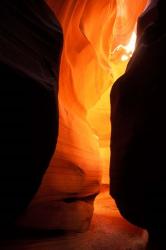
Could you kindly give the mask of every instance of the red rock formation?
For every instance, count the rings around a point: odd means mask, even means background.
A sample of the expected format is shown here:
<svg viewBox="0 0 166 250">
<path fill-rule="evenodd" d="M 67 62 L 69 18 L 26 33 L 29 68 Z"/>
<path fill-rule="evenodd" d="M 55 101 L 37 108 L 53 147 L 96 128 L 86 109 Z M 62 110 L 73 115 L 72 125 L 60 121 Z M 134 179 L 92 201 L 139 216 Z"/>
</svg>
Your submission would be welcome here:
<svg viewBox="0 0 166 250">
<path fill-rule="evenodd" d="M 52 209 L 53 200 L 56 208 L 52 224 L 49 226 L 55 228 L 77 230 L 84 230 L 88 227 L 93 211 L 93 201 L 88 197 L 92 197 L 99 192 L 102 174 L 104 176 L 103 182 L 108 183 L 109 150 L 110 138 L 110 125 L 109 121 L 110 113 L 110 105 L 109 96 L 111 87 L 116 78 L 123 73 L 128 60 L 124 61 L 119 60 L 125 51 L 123 46 L 115 50 L 120 44 L 125 46 L 128 42 L 135 27 L 137 18 L 144 8 L 147 1 L 143 0 L 136 1 L 133 5 L 133 0 L 120 0 L 116 1 L 100 0 L 70 0 L 58 1 L 48 0 L 49 4 L 54 11 L 62 26 L 64 34 L 64 45 L 61 64 L 60 77 L 59 99 L 60 111 L 60 128 L 57 148 L 49 168 L 45 176 L 41 187 L 32 206 L 38 206 L 42 202 L 48 201 L 50 206 L 47 210 Z M 90 199 L 91 203 L 87 201 Z"/>
</svg>

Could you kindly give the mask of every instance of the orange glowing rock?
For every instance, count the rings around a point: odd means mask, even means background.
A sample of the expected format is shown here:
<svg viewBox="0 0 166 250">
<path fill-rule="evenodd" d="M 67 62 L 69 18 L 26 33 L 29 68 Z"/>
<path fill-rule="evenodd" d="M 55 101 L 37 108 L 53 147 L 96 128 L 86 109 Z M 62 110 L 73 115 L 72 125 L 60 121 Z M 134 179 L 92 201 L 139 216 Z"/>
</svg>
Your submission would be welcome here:
<svg viewBox="0 0 166 250">
<path fill-rule="evenodd" d="M 52 9 L 57 16 L 62 26 L 64 34 L 64 45 L 61 62 L 59 92 L 60 120 L 59 124 L 60 126 L 57 148 L 36 198 L 31 205 L 36 206 L 44 201 L 53 201 L 57 206 L 51 227 L 63 229 L 85 230 L 88 226 L 93 212 L 93 202 L 86 201 L 86 197 L 95 196 L 99 191 L 102 174 L 104 183 L 108 183 L 108 173 L 110 153 L 110 102 L 109 97 L 112 84 L 124 71 L 132 51 L 127 51 L 127 45 L 135 28 L 137 18 L 144 8 L 146 4 L 147 0 L 141 0 L 137 1 L 129 0 L 89 0 L 47 0 Z M 116 48 L 121 44 L 123 49 L 118 51 Z M 72 200 L 72 203 L 67 203 L 67 199 Z"/>
</svg>

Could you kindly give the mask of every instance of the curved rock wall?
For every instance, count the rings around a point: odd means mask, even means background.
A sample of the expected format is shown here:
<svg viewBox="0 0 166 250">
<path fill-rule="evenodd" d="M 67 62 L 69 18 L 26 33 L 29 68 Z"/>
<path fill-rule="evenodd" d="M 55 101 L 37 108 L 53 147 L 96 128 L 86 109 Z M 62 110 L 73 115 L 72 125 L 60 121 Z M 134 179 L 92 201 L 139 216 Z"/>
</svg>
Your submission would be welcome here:
<svg viewBox="0 0 166 250">
<path fill-rule="evenodd" d="M 48 3 L 55 13 L 61 24 L 64 34 L 64 46 L 62 55 L 60 75 L 59 101 L 60 111 L 60 128 L 57 148 L 49 168 L 44 178 L 43 183 L 36 197 L 35 202 L 32 207 L 45 200 L 50 201 L 55 201 L 57 209 L 55 212 L 55 218 L 54 226 L 61 229 L 80 230 L 84 230 L 88 227 L 93 211 L 93 202 L 94 196 L 99 192 L 102 175 L 104 183 L 108 183 L 109 152 L 110 136 L 110 103 L 109 96 L 111 87 L 116 78 L 120 76 L 124 71 L 128 61 L 119 60 L 125 52 L 123 46 L 116 50 L 119 44 L 126 45 L 128 42 L 135 27 L 136 21 L 138 16 L 145 7 L 147 0 L 140 0 L 133 4 L 133 0 L 89 0 L 69 0 L 60 1 L 48 0 Z"/>
</svg>

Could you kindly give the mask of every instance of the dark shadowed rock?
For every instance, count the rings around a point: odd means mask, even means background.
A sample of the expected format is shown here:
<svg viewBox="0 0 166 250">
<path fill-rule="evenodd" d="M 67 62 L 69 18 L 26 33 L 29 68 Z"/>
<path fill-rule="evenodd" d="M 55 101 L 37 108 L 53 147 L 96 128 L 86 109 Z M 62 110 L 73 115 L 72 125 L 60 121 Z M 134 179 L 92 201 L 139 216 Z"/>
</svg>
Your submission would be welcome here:
<svg viewBox="0 0 166 250">
<path fill-rule="evenodd" d="M 111 156 L 111 194 L 115 199 L 122 215 L 131 222 L 137 225 L 148 229 L 154 236 L 158 235 L 161 239 L 166 227 L 166 207 L 165 203 L 166 189 L 165 181 L 166 177 L 165 173 L 166 159 L 165 147 L 166 139 L 166 122 L 165 117 L 166 103 L 165 99 L 166 87 L 166 30 L 163 22 L 164 18 L 164 1 L 159 2 L 163 5 L 160 9 L 158 18 L 155 22 L 147 27 L 140 39 L 135 52 L 131 60 L 128 65 L 126 72 L 114 85 L 111 94 L 111 104 L 112 110 L 111 119 L 112 125 L 111 148 L 112 153 Z"/>
<path fill-rule="evenodd" d="M 44 173 L 48 166 L 51 157 L 54 151 L 56 143 L 58 131 L 58 106 L 57 102 L 59 62 L 62 44 L 62 33 L 58 23 L 46 4 L 42 1 L 13 1 L 3 0 L 0 4 L 1 13 L 0 18 L 0 117 L 0 142 L 1 146 L 0 157 L 0 224 L 14 223 L 16 217 L 22 213 L 28 205 L 38 188 Z"/>
</svg>

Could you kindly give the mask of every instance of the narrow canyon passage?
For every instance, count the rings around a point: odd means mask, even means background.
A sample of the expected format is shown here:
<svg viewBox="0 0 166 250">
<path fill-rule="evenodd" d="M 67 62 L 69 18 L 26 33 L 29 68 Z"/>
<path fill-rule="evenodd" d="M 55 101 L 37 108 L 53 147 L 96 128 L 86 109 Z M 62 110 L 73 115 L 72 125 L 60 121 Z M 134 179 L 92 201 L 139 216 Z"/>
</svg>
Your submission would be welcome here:
<svg viewBox="0 0 166 250">
<path fill-rule="evenodd" d="M 121 217 L 113 200 L 109 195 L 110 139 L 111 128 L 110 119 L 110 91 L 113 84 L 125 71 L 128 62 L 134 50 L 136 38 L 136 23 L 138 17 L 146 7 L 147 0 L 140 0 L 133 4 L 133 0 L 69 0 L 60 1 L 46 0 L 57 17 L 63 29 L 64 41 L 60 68 L 59 87 L 59 133 L 57 146 L 49 167 L 45 174 L 41 185 L 28 209 L 32 209 L 47 204 L 48 215 L 53 208 L 55 211 L 54 218 L 47 218 L 47 223 L 50 219 L 50 227 L 64 232 L 42 237 L 40 235 L 20 238 L 9 241 L 4 241 L 0 249 L 5 250 L 13 249 L 22 250 L 44 250 L 48 249 L 65 250 L 138 250 L 143 249 L 147 241 L 147 236 L 146 232 L 130 224 Z M 28 223 L 34 225 L 40 224 L 40 213 L 38 217 L 28 217 Z M 41 228 L 45 227 L 41 220 Z"/>
<path fill-rule="evenodd" d="M 49 167 L 45 175 L 41 186 L 31 206 L 37 206 L 44 202 L 49 202 L 54 201 L 57 208 L 57 219 L 54 226 L 58 229 L 82 231 L 86 230 L 89 226 L 93 212 L 93 204 L 95 196 L 99 193 L 101 184 L 109 184 L 110 141 L 111 126 L 110 123 L 110 91 L 115 80 L 123 74 L 134 49 L 136 37 L 136 26 L 137 18 L 145 8 L 147 1 L 145 0 L 137 1 L 136 5 L 129 0 L 107 1 L 87 1 L 53 1 L 49 0 L 48 3 L 58 19 L 62 27 L 64 36 L 64 44 L 63 48 L 60 68 L 59 91 L 59 133 L 57 147 Z"/>
</svg>

